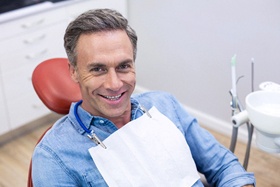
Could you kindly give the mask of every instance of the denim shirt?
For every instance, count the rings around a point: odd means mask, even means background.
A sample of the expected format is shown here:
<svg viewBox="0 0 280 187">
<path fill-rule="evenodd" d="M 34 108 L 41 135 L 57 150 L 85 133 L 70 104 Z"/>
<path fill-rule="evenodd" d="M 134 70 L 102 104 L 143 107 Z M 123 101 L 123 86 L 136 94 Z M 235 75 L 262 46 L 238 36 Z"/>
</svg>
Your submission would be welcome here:
<svg viewBox="0 0 280 187">
<path fill-rule="evenodd" d="M 108 186 L 101 175 L 90 155 L 88 149 L 97 145 L 87 137 L 87 133 L 81 127 L 77 121 L 74 114 L 74 107 L 75 103 L 73 103 L 68 114 L 57 121 L 35 148 L 32 160 L 32 176 L 34 186 L 43 187 L 55 186 L 64 187 L 74 186 L 93 187 L 93 186 L 104 187 Z M 131 96 L 131 101 L 132 107 L 131 120 L 136 119 L 145 113 L 141 110 L 140 106 L 144 106 L 147 110 L 154 106 L 163 114 L 169 118 L 183 134 L 189 146 L 198 171 L 204 174 L 210 184 L 214 186 L 233 187 L 239 187 L 248 184 L 255 184 L 254 174 L 245 171 L 236 158 L 231 152 L 215 140 L 213 136 L 205 130 L 199 126 L 195 118 L 189 115 L 177 100 L 170 94 L 163 92 L 149 92 Z M 78 106 L 78 114 L 85 126 L 90 130 L 94 130 L 96 134 L 102 141 L 119 129 L 110 121 L 101 117 L 93 116 Z M 197 187 L 203 187 L 203 183 L 199 180 L 192 186 Z"/>
</svg>

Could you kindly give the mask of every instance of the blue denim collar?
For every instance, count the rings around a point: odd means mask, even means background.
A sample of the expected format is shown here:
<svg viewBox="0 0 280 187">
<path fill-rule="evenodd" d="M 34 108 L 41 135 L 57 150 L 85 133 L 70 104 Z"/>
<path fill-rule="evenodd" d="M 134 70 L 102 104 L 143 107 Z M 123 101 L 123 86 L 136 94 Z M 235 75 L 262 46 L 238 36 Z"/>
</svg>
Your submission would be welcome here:
<svg viewBox="0 0 280 187">
<path fill-rule="evenodd" d="M 112 128 L 113 124 L 111 121 L 105 118 L 98 116 L 94 116 L 92 115 L 81 107 L 82 106 L 78 106 L 78 110 L 77 112 L 81 120 L 87 129 L 89 129 L 92 127 L 90 126 L 95 126 L 98 124 L 99 128 L 101 122 L 103 125 L 104 126 L 108 125 L 112 127 L 109 128 Z M 131 120 L 132 120 L 136 119 L 142 115 L 143 115 L 143 111 L 141 109 L 140 105 L 138 101 L 132 97 L 131 98 Z M 70 110 L 68 116 L 72 123 L 74 127 L 80 134 L 84 134 L 86 132 L 85 131 L 80 125 L 75 117 L 74 112 L 74 107 L 77 103 L 78 102 L 73 102 L 71 105 Z"/>
</svg>

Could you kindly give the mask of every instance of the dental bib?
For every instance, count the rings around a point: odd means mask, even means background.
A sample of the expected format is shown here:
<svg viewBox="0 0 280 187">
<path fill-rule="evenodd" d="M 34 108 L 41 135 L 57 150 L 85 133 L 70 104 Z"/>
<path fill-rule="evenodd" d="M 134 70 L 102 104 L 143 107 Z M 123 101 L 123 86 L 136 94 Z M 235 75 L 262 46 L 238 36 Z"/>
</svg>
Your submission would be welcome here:
<svg viewBox="0 0 280 187">
<path fill-rule="evenodd" d="M 90 155 L 107 184 L 111 187 L 184 187 L 190 187 L 200 178 L 198 174 L 188 145 L 183 135 L 171 121 L 154 107 L 148 111 L 151 116 L 143 115 L 139 118 L 130 122 L 103 141 L 107 148 L 106 150 L 100 146 L 96 146 L 89 149 Z"/>
</svg>

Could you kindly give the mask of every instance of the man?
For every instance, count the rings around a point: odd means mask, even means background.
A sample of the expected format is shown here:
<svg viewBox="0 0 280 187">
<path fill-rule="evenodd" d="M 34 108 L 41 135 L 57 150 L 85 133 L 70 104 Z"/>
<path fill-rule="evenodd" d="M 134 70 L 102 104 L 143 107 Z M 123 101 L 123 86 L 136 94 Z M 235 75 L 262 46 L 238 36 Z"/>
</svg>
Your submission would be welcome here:
<svg viewBox="0 0 280 187">
<path fill-rule="evenodd" d="M 160 155 L 156 158 L 151 157 L 150 151 L 145 152 L 146 146 L 141 147 L 146 141 L 152 145 L 157 145 L 158 150 L 172 154 L 173 150 L 181 151 L 174 139 L 191 151 L 181 159 L 188 161 L 190 169 L 193 162 L 195 171 L 190 173 L 202 172 L 206 177 L 209 184 L 216 186 L 255 186 L 254 174 L 246 172 L 232 153 L 221 145 L 206 131 L 199 126 L 196 120 L 187 113 L 174 97 L 169 94 L 161 92 L 152 92 L 131 96 L 136 85 L 135 64 L 137 45 L 137 37 L 135 31 L 128 25 L 127 21 L 122 15 L 115 11 L 107 9 L 100 9 L 86 12 L 70 23 L 66 30 L 64 44 L 69 60 L 70 73 L 73 80 L 79 84 L 82 96 L 82 101 L 72 104 L 68 115 L 57 121 L 37 146 L 32 159 L 33 165 L 32 174 L 34 186 L 126 186 L 121 184 L 136 184 L 127 186 L 147 186 L 134 181 L 138 179 L 146 182 L 146 178 L 141 168 L 145 163 L 139 164 L 139 168 L 133 168 L 133 173 L 126 173 L 130 177 L 122 176 L 122 172 L 130 171 L 130 166 L 116 167 L 127 163 L 114 155 L 118 154 L 125 157 L 126 153 L 133 156 L 126 161 L 136 162 L 136 158 L 157 161 L 163 158 L 162 167 L 152 174 L 153 182 L 163 180 L 158 173 L 169 173 L 171 180 L 177 177 L 176 169 L 188 172 L 192 170 L 185 167 L 179 168 L 186 163 L 177 159 L 171 161 L 167 155 L 155 152 L 151 154 Z M 140 123 L 140 132 L 143 124 L 144 134 L 151 134 L 146 139 L 132 136 L 128 144 L 132 144 L 134 148 L 143 150 L 143 154 L 131 153 L 133 149 L 126 149 L 122 152 L 122 143 L 115 146 L 121 139 L 115 136 L 122 134 L 129 136 L 129 127 L 132 132 L 141 118 L 145 123 Z M 155 137 L 153 142 L 149 139 L 165 133 L 161 128 L 171 129 L 166 135 L 179 132 L 176 136 L 163 137 L 172 143 L 168 150 L 164 150 L 168 143 L 157 142 Z M 177 181 L 181 184 L 190 184 L 185 186 L 203 186 L 202 182 L 193 173 L 193 178 L 185 180 L 187 176 L 178 177 Z M 156 133 L 144 128 L 146 123 L 152 123 L 152 119 L 162 115 L 162 125 L 156 129 Z M 113 162 L 109 158 L 115 159 L 113 165 L 109 165 L 115 173 L 101 169 L 104 164 Z M 95 156 L 99 153 L 105 157 L 100 159 Z M 148 166 L 153 169 L 158 166 L 152 164 Z M 134 146 L 135 140 L 141 146 Z M 145 112 L 150 118 L 145 118 Z M 156 110 L 150 109 L 155 106 Z M 173 163 L 178 164 L 175 168 Z M 194 182 L 188 183 L 191 179 Z M 182 142 L 180 136 L 184 138 Z M 181 156 L 177 154 L 172 156 Z"/>
</svg>

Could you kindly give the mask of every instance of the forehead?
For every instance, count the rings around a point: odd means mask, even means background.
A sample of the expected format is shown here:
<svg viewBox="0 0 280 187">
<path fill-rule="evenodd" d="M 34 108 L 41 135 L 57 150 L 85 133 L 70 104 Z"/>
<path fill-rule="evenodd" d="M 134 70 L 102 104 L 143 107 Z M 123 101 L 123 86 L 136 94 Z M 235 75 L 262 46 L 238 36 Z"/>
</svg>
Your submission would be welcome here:
<svg viewBox="0 0 280 187">
<path fill-rule="evenodd" d="M 125 60 L 129 60 L 133 61 L 133 47 L 131 42 L 126 32 L 121 30 L 113 30 L 115 31 L 98 32 L 94 33 L 90 33 L 81 35 L 77 43 L 76 51 L 77 53 L 77 63 L 100 63 L 115 62 L 119 62 Z"/>
</svg>

